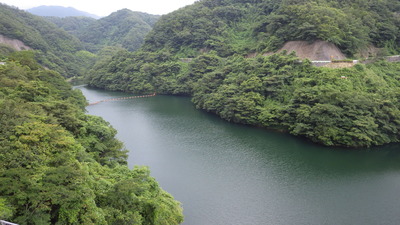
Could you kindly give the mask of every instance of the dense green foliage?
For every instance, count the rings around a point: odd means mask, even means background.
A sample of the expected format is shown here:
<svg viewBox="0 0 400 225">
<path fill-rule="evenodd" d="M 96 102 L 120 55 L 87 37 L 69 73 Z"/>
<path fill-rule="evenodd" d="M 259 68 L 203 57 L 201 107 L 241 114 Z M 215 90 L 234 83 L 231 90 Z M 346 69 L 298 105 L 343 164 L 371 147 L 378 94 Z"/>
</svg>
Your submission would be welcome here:
<svg viewBox="0 0 400 225">
<path fill-rule="evenodd" d="M 64 76 L 67 77 L 82 75 L 82 70 L 91 64 L 93 57 L 91 54 L 85 54 L 83 47 L 79 40 L 63 30 L 58 28 L 53 24 L 40 17 L 15 8 L 0 4 L 0 34 L 1 34 L 9 38 L 20 40 L 26 45 L 36 50 L 35 55 L 40 64 L 58 72 Z M 85 55 L 85 59 L 81 57 Z"/>
<path fill-rule="evenodd" d="M 4 61 L 1 59 L 3 58 L 7 58 L 5 57 L 16 50 L 10 46 L 6 44 L 0 44 L 0 58 L 1 56 L 0 60 Z"/>
<path fill-rule="evenodd" d="M 75 35 L 84 44 L 86 49 L 92 52 L 96 52 L 107 46 L 120 46 L 130 51 L 134 51 L 140 48 L 144 42 L 144 38 L 158 20 L 159 16 L 138 12 L 134 12 L 127 9 L 123 9 L 113 13 L 106 17 L 97 20 L 93 20 L 89 18 L 79 17 L 53 18 L 55 17 L 47 18 L 68 32 Z"/>
<path fill-rule="evenodd" d="M 369 1 L 355 0 L 350 1 L 332 0 L 203 0 L 162 17 L 146 38 L 145 44 L 140 51 L 133 53 L 121 51 L 112 56 L 103 56 L 88 73 L 89 85 L 107 89 L 134 92 L 187 95 L 192 96 L 196 107 L 217 114 L 228 121 L 285 130 L 295 135 L 304 136 L 316 142 L 331 146 L 347 146 L 355 147 L 377 145 L 399 141 L 400 118 L 399 105 L 400 84 L 399 63 L 380 62 L 343 69 L 315 68 L 307 61 L 301 63 L 294 55 L 285 53 L 268 56 L 259 56 L 255 58 L 245 58 L 250 53 L 277 50 L 285 41 L 296 40 L 324 40 L 335 44 L 350 56 L 370 45 L 386 49 L 388 53 L 398 53 L 400 45 L 400 3 L 396 0 Z"/>
<path fill-rule="evenodd" d="M 285 41 L 296 40 L 324 40 L 335 44 L 350 55 L 371 44 L 380 47 L 386 47 L 389 51 L 398 52 L 400 44 L 400 17 L 400 3 L 396 0 L 369 1 L 359 0 L 344 1 L 338 0 L 207 0 L 201 0 L 192 5 L 163 16 L 146 38 L 145 49 L 152 51 L 167 50 L 173 53 L 179 53 L 183 57 L 192 57 L 199 54 L 199 50 L 216 50 L 220 56 L 232 55 L 236 53 L 244 55 L 253 52 L 269 51 L 278 49 Z"/>
<path fill-rule="evenodd" d="M 90 25 L 96 21 L 97 20 L 89 17 L 78 16 L 74 17 L 70 16 L 71 17 L 66 17 L 62 18 L 58 17 L 43 17 L 47 20 L 57 25 L 58 27 L 63 29 L 72 35 L 76 37 L 78 37 L 79 34 L 85 30 L 87 30 Z"/>
<path fill-rule="evenodd" d="M 167 94 L 192 95 L 196 107 L 215 113 L 228 121 L 286 130 L 293 134 L 307 137 L 316 142 L 326 145 L 358 147 L 376 145 L 399 141 L 400 119 L 399 103 L 400 91 L 400 63 L 381 62 L 365 65 L 359 64 L 352 68 L 340 69 L 318 68 L 307 62 L 300 63 L 294 55 L 277 54 L 252 58 L 237 56 L 222 58 L 214 54 L 203 54 L 186 63 L 172 61 L 173 57 L 167 54 L 143 52 L 132 53 L 120 52 L 115 56 L 104 60 L 96 65 L 89 75 L 90 85 L 108 89 L 132 92 L 155 92 Z"/>
<path fill-rule="evenodd" d="M 355 53 L 362 48 L 367 46 L 371 43 L 378 47 L 387 47 L 390 51 L 398 52 L 400 43 L 399 34 L 400 19 L 399 15 L 400 7 L 400 2 L 395 0 L 373 1 L 347 0 L 349 1 L 327 0 L 304 1 L 292 0 L 287 0 L 280 8 L 269 17 L 264 20 L 263 26 L 259 27 L 259 31 L 265 31 L 284 41 L 293 40 L 313 40 L 320 39 L 328 41 L 337 45 L 344 51 L 350 55 Z"/>
<path fill-rule="evenodd" d="M 283 130 L 325 145 L 355 147 L 377 145 L 400 141 L 400 63 L 379 62 L 342 69 L 315 68 L 307 61 L 301 62 L 292 54 L 283 53 L 252 58 L 243 57 L 250 53 L 276 50 L 287 40 L 325 40 L 337 45 L 350 56 L 371 44 L 386 49 L 388 53 L 398 53 L 400 44 L 400 3 L 396 0 L 365 1 L 361 0 L 201 0 L 192 5 L 163 16 L 148 35 L 142 49 L 136 52 L 143 42 L 144 36 L 159 18 L 151 15 L 122 10 L 100 20 L 90 20 L 81 18 L 51 19 L 53 23 L 11 7 L 0 5 L 0 34 L 20 40 L 36 50 L 15 52 L 7 46 L 0 44 L 0 60 L 8 62 L 0 68 L 0 217 L 21 224 L 177 224 L 183 221 L 182 210 L 179 204 L 150 177 L 148 168 L 142 167 L 129 170 L 126 165 L 126 153 L 122 148 L 122 143 L 115 139 L 116 131 L 101 118 L 84 114 L 85 101 L 82 95 L 65 83 L 59 73 L 67 78 L 84 73 L 86 68 L 97 59 L 87 76 L 90 85 L 106 89 L 140 93 L 190 95 L 196 107 L 216 114 L 229 121 Z M 60 73 L 44 69 L 36 61 L 43 65 Z M 86 50 L 98 53 L 97 57 Z"/>
<path fill-rule="evenodd" d="M 241 123 L 287 130 L 292 134 L 304 136 L 316 142 L 330 146 L 334 145 L 355 147 L 377 145 L 393 142 L 398 142 L 400 138 L 400 115 L 399 104 L 400 90 L 399 75 L 400 64 L 392 64 L 381 62 L 365 66 L 360 64 L 350 69 L 339 69 L 317 68 L 312 66 L 308 63 L 299 63 L 293 55 L 276 54 L 268 57 L 260 57 L 252 59 L 246 59 L 242 57 L 233 57 L 226 61 L 217 69 L 203 75 L 194 86 L 194 92 L 193 101 L 197 107 L 217 114 L 230 121 Z"/>
<path fill-rule="evenodd" d="M 157 53 L 141 52 L 132 53 L 125 50 L 122 50 L 117 52 L 114 56 L 107 56 L 101 57 L 89 72 L 88 75 L 89 84 L 101 88 L 119 91 L 126 91 L 138 93 L 152 93 L 156 91 L 160 93 L 174 93 L 170 83 L 173 82 L 170 78 L 180 72 L 180 67 L 183 63 L 172 62 L 170 54 L 166 53 Z"/>
<path fill-rule="evenodd" d="M 126 165 L 126 152 L 122 149 L 122 143 L 115 139 L 116 132 L 109 124 L 99 117 L 84 114 L 86 102 L 82 94 L 77 90 L 72 90 L 59 74 L 53 71 L 44 69 L 34 60 L 32 52 L 23 51 L 10 54 L 5 65 L 0 65 L 0 218 L 20 224 L 170 224 L 179 224 L 183 219 L 181 206 L 169 194 L 162 190 L 154 179 L 150 177 L 148 167 L 139 167 L 129 170 Z"/>
</svg>

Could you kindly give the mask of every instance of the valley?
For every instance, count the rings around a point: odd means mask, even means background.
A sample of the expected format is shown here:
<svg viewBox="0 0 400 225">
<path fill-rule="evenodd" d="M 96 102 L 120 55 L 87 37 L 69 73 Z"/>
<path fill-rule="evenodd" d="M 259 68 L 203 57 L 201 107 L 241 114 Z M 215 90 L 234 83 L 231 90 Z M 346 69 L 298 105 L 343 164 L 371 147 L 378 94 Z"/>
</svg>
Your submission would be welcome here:
<svg viewBox="0 0 400 225">
<path fill-rule="evenodd" d="M 0 3 L 0 218 L 20 224 L 325 224 L 397 224 L 398 201 L 396 191 L 400 161 L 398 150 L 400 139 L 400 3 L 396 0 L 369 1 L 313 0 L 200 0 L 162 16 L 122 9 L 101 18 L 74 16 L 38 16 L 12 6 Z M 86 84 L 73 88 L 66 80 Z"/>
</svg>

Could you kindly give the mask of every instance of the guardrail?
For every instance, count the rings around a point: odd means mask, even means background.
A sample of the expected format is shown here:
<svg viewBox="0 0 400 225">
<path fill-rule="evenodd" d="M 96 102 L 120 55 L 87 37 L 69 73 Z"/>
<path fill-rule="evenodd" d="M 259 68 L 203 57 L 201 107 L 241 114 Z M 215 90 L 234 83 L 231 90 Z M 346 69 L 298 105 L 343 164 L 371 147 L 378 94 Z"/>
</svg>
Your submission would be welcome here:
<svg viewBox="0 0 400 225">
<path fill-rule="evenodd" d="M 1 220 L 0 221 L 0 225 L 17 225 L 19 224 L 12 223 L 7 221 Z"/>
</svg>

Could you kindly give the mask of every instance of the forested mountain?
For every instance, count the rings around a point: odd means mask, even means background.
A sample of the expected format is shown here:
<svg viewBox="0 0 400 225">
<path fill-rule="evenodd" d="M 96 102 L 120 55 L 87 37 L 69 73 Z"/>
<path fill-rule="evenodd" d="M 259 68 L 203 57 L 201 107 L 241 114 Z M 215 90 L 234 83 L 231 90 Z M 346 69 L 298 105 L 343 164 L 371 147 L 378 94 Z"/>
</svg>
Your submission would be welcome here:
<svg viewBox="0 0 400 225">
<path fill-rule="evenodd" d="M 79 34 L 83 32 L 88 29 L 88 27 L 92 24 L 97 20 L 89 17 L 75 16 L 77 17 L 69 16 L 71 17 L 66 17 L 62 18 L 58 17 L 43 17 L 47 20 L 57 25 L 58 27 L 63 29 L 74 36 L 78 38 L 79 38 Z"/>
<path fill-rule="evenodd" d="M 88 17 L 96 19 L 100 18 L 101 17 L 82 11 L 81 11 L 71 7 L 53 6 L 46 6 L 42 5 L 44 6 L 40 6 L 32 8 L 25 10 L 35 15 L 41 16 L 45 16 L 60 17 L 60 18 L 67 17 Z"/>
<path fill-rule="evenodd" d="M 125 9 L 116 12 L 107 17 L 97 20 L 86 17 L 68 17 L 64 18 L 48 17 L 41 17 L 33 15 L 22 10 L 2 4 L 0 4 L 0 34 L 8 38 L 22 41 L 26 45 L 35 51 L 35 56 L 41 65 L 61 73 L 65 77 L 78 77 L 83 75 L 86 70 L 94 61 L 96 56 L 88 51 L 95 53 L 108 46 L 114 46 L 116 49 L 123 48 L 133 51 L 137 50 L 143 44 L 145 35 L 152 29 L 159 16 L 139 12 L 135 12 Z"/>
<path fill-rule="evenodd" d="M 155 51 L 162 49 L 188 56 L 197 55 L 200 49 L 215 50 L 219 56 L 228 56 L 236 53 L 243 54 L 275 50 L 280 47 L 285 41 L 296 40 L 324 40 L 335 44 L 347 54 L 352 55 L 358 51 L 372 44 L 378 47 L 385 47 L 388 51 L 397 52 L 399 48 L 400 4 L 398 0 L 367 1 L 353 0 L 348 1 L 334 0 L 315 0 L 311 1 L 301 0 L 202 0 L 192 5 L 164 16 L 147 37 L 145 49 Z"/>
<path fill-rule="evenodd" d="M 35 60 L 31 51 L 22 51 L 9 54 L 4 66 L 0 64 L 0 218 L 20 224 L 175 224 L 181 223 L 183 219 L 181 206 L 170 195 L 160 188 L 158 184 L 150 175 L 147 167 L 136 167 L 131 171 L 126 165 L 126 151 L 122 149 L 122 143 L 115 139 L 116 132 L 109 124 L 99 117 L 85 114 L 86 101 L 78 90 L 72 90 L 70 85 L 56 72 L 42 68 Z"/>
<path fill-rule="evenodd" d="M 59 18 L 51 17 L 47 19 L 74 35 L 81 40 L 81 42 L 85 44 L 85 48 L 92 52 L 96 52 L 107 46 L 116 46 L 124 48 L 130 51 L 134 51 L 140 48 L 144 42 L 144 38 L 158 20 L 159 16 L 140 12 L 134 12 L 128 9 L 123 9 L 109 15 L 109 16 L 97 20 L 93 20 L 83 17 L 73 17 Z"/>
<path fill-rule="evenodd" d="M 81 75 L 90 63 L 94 62 L 96 55 L 84 50 L 86 46 L 76 38 L 51 22 L 18 9 L 0 4 L 0 29 L 1 39 L 34 49 L 27 51 L 17 51 L 7 43 L 0 44 L 0 209 L 0 218 L 20 224 L 180 224 L 183 220 L 182 209 L 179 202 L 175 201 L 171 195 L 161 189 L 146 167 L 136 167 L 131 171 L 126 165 L 127 156 L 122 143 L 115 138 L 116 132 L 108 123 L 98 117 L 85 114 L 86 101 L 81 93 L 70 86 L 59 73 L 49 69 L 55 69 L 65 77 Z M 72 31 L 86 28 L 97 21 L 79 19 L 79 21 L 71 19 L 72 23 L 77 23 L 77 27 L 69 26 Z M 118 48 L 107 48 L 106 44 L 101 43 L 104 48 L 99 54 L 104 56 Z M 140 18 L 150 24 L 154 23 L 152 16 L 144 14 Z M 128 19 L 127 29 L 141 26 L 129 23 L 136 19 Z"/>
<path fill-rule="evenodd" d="M 195 104 L 198 108 L 215 113 L 230 121 L 277 129 L 286 130 L 295 135 L 305 136 L 316 142 L 332 146 L 351 146 L 355 147 L 377 145 L 400 141 L 399 71 L 400 65 L 396 63 L 379 62 L 342 69 L 317 68 L 312 66 L 308 60 L 301 62 L 292 54 L 283 53 L 267 56 L 260 54 L 278 50 L 286 41 L 299 40 L 312 41 L 323 40 L 334 44 L 350 57 L 371 46 L 380 48 L 381 54 L 394 54 L 400 51 L 400 2 L 396 0 L 368 1 L 314 0 L 202 0 L 167 15 L 162 16 L 148 36 L 142 49 L 134 53 L 120 51 L 112 57 L 107 56 L 97 62 L 88 75 L 89 84 L 101 88 L 139 93 L 139 92 L 186 95 L 192 96 Z M 260 53 L 254 58 L 247 58 L 248 53 Z"/>
<path fill-rule="evenodd" d="M 105 46 L 119 46 L 127 49 L 130 51 L 134 51 L 140 48 L 144 42 L 144 38 L 152 28 L 160 16 L 152 15 L 146 13 L 136 12 L 126 9 L 122 9 L 96 21 L 90 25 L 84 30 L 77 35 L 80 40 L 90 46 L 89 49 L 93 51 L 97 51 Z"/>
<path fill-rule="evenodd" d="M 283 52 L 270 55 L 287 41 L 298 40 L 313 42 L 323 40 L 334 44 L 350 57 L 355 57 L 360 50 L 373 46 L 380 49 L 383 54 L 397 54 L 400 49 L 400 2 L 396 0 L 367 1 L 359 0 L 203 0 L 164 16 L 155 24 L 157 17 L 124 9 L 98 20 L 76 18 L 58 19 L 50 18 L 54 23 L 9 6 L 0 4 L 0 34 L 23 42 L 35 50 L 16 52 L 6 45 L 0 45 L 0 70 L 0 217 L 21 224 L 177 224 L 183 221 L 181 205 L 159 187 L 146 168 L 136 168 L 130 171 L 126 166 L 126 153 L 115 136 L 116 131 L 100 118 L 84 114 L 85 101 L 80 92 L 71 90 L 59 73 L 66 77 L 82 74 L 96 56 L 86 50 L 97 53 L 98 59 L 87 75 L 89 85 L 106 89 L 140 93 L 174 94 L 191 96 L 196 107 L 215 114 L 229 121 L 287 131 L 295 135 L 304 136 L 315 142 L 330 146 L 362 147 L 400 141 L 400 64 L 377 59 L 373 63 L 341 69 L 316 68 L 307 60 L 300 61 L 294 54 Z M 136 52 L 141 45 L 146 32 L 145 44 Z M 247 57 L 250 53 L 256 53 L 254 57 Z"/>
<path fill-rule="evenodd" d="M 0 34 L 1 34 L 9 38 L 20 40 L 26 45 L 35 50 L 35 57 L 40 63 L 42 65 L 57 71 L 66 77 L 70 77 L 83 74 L 83 70 L 92 62 L 94 55 L 84 50 L 83 46 L 77 38 L 69 34 L 52 23 L 47 21 L 41 17 L 33 15 L 22 10 L 2 4 L 0 4 Z"/>
</svg>

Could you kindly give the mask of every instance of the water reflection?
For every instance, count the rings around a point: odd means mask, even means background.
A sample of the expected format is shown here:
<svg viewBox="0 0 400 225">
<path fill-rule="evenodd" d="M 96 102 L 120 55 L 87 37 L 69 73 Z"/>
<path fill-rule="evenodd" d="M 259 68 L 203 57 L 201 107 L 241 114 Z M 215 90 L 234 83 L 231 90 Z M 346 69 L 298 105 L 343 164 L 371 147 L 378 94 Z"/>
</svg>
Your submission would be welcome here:
<svg viewBox="0 0 400 225">
<path fill-rule="evenodd" d="M 215 116 L 195 109 L 188 98 L 165 96 L 158 96 L 151 98 L 102 103 L 87 108 L 89 113 L 101 116 L 111 123 L 119 132 L 118 136 L 130 151 L 129 156 L 129 166 L 138 165 L 148 165 L 162 187 L 183 203 L 186 224 L 398 224 L 400 203 L 400 163 L 399 144 L 390 145 L 368 149 L 351 149 L 329 148 L 313 144 L 304 139 L 263 129 L 228 123 Z M 128 95 L 123 93 L 107 92 L 83 87 L 79 87 L 91 102 Z"/>
</svg>

